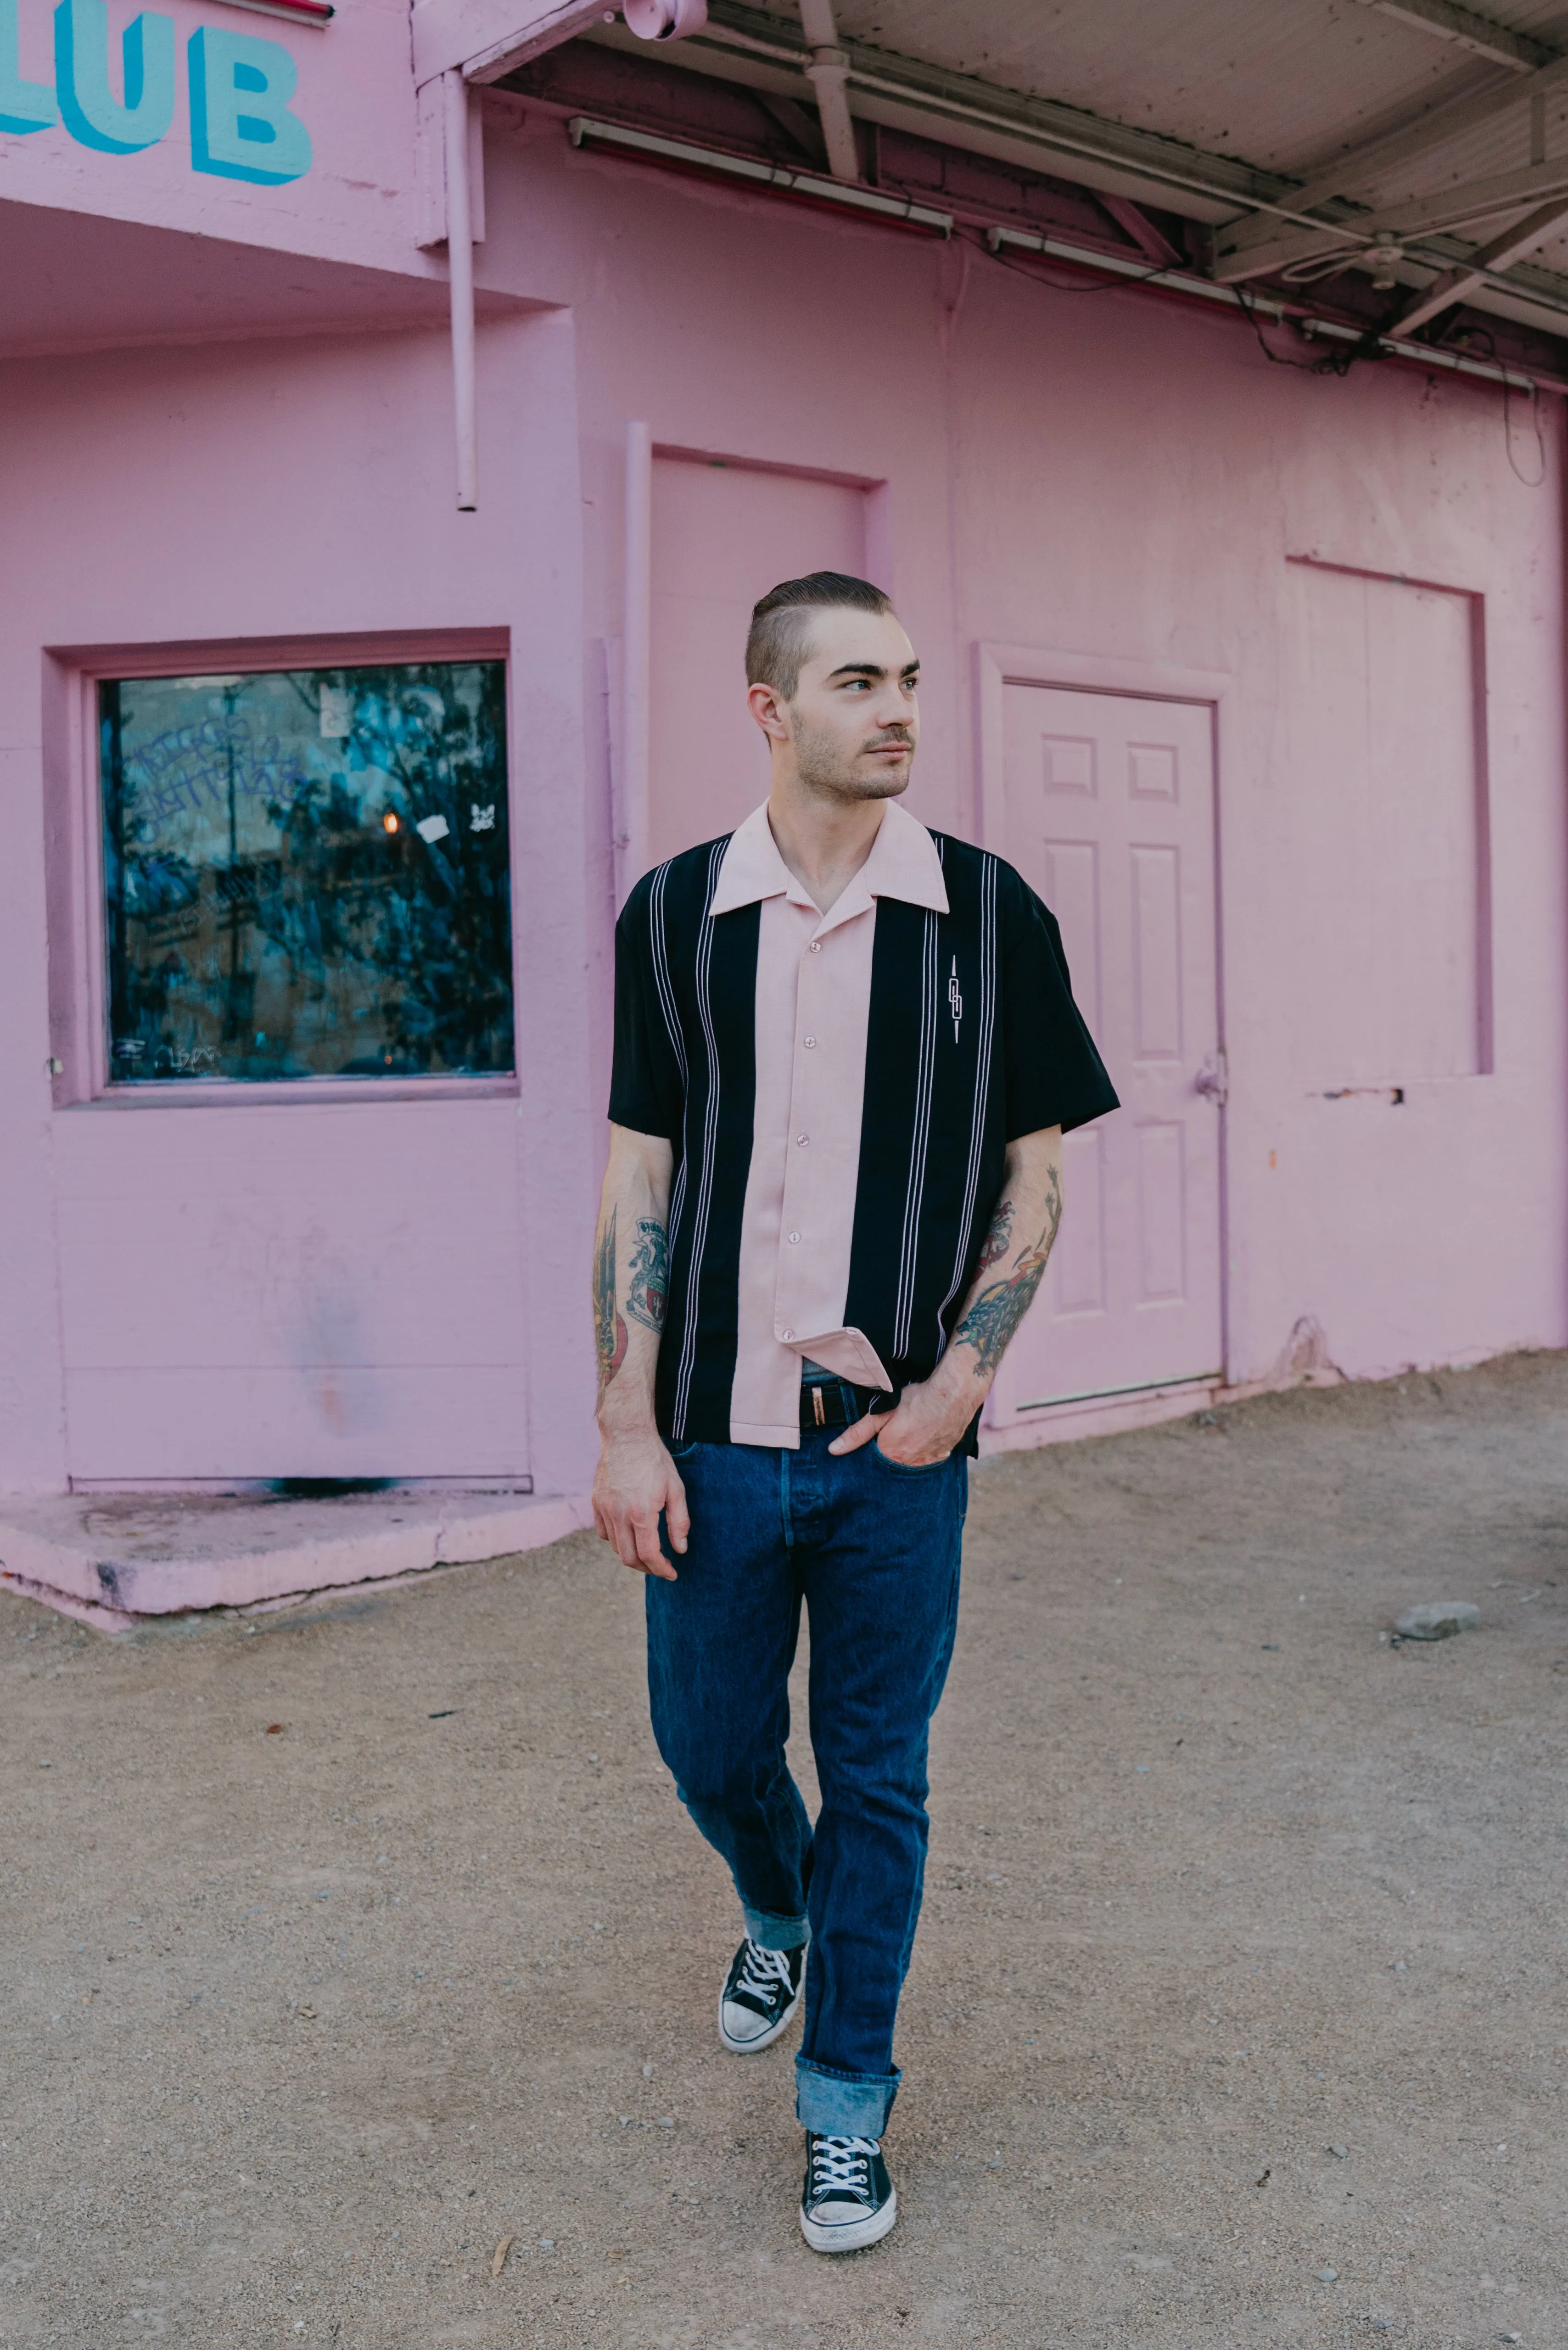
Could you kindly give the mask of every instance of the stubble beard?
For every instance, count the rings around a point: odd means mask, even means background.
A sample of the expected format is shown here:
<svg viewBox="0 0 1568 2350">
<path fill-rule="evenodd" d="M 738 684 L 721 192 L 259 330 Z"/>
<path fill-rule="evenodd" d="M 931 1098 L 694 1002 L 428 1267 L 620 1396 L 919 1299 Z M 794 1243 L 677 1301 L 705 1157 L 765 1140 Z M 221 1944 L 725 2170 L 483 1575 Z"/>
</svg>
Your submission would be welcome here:
<svg viewBox="0 0 1568 2350">
<path fill-rule="evenodd" d="M 832 737 L 815 733 L 797 722 L 794 736 L 796 771 L 801 785 L 807 791 L 826 798 L 860 802 L 899 796 L 909 787 L 909 769 L 863 774 L 853 763 L 867 747 L 879 748 L 891 738 L 886 737 L 872 744 L 860 744 L 847 758 Z"/>
</svg>

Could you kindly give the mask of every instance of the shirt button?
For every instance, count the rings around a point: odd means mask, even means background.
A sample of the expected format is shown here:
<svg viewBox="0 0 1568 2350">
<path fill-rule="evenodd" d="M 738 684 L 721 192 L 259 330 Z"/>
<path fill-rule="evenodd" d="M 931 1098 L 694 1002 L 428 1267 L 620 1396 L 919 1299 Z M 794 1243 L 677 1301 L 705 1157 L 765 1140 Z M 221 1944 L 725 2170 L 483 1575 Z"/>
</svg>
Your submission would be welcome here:
<svg viewBox="0 0 1568 2350">
<path fill-rule="evenodd" d="M 815 1036 L 808 1036 L 804 1039 L 805 1049 L 814 1049 L 816 1043 Z"/>
<path fill-rule="evenodd" d="M 793 1329 L 786 1329 L 782 1335 L 784 1341 L 788 1342 L 793 1341 L 794 1335 Z"/>
<path fill-rule="evenodd" d="M 814 941 L 809 945 L 809 951 L 815 954 L 821 953 L 821 945 L 819 941 Z"/>
<path fill-rule="evenodd" d="M 798 1232 L 793 1232 L 788 1234 L 788 1240 L 791 1244 L 797 1244 L 802 1237 Z"/>
<path fill-rule="evenodd" d="M 797 1137 L 797 1147 L 809 1147 L 809 1137 L 803 1134 Z"/>
</svg>

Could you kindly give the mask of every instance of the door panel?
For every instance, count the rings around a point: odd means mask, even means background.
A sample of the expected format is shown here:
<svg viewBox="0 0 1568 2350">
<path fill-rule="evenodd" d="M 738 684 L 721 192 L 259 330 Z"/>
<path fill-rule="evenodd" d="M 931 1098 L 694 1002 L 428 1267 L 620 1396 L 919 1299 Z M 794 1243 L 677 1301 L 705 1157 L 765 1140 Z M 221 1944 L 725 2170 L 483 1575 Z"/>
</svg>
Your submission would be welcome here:
<svg viewBox="0 0 1568 2350">
<path fill-rule="evenodd" d="M 1015 1426 L 1054 1402 L 1216 1375 L 1220 1368 L 1220 1110 L 1194 1082 L 1218 1046 L 1212 717 L 1208 706 L 1012 682 L 1005 687 L 1005 852 L 1058 916 L 1077 998 L 1123 1099 L 1118 1114 L 1065 1139 L 1063 1226 L 1042 1293 L 1004 1360 L 987 1413 L 991 1426 Z"/>
</svg>

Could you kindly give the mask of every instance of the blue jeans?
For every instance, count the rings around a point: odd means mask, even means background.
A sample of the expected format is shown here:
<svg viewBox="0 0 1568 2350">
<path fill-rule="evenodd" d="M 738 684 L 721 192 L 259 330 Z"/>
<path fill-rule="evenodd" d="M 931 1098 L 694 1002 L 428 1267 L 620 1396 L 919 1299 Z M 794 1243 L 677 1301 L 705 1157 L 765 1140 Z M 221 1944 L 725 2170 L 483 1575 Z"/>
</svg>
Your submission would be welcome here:
<svg viewBox="0 0 1568 2350">
<path fill-rule="evenodd" d="M 846 1456 L 830 1457 L 834 1430 L 803 1436 L 799 1451 L 700 1443 L 671 1448 L 688 1492 L 692 1531 L 674 1582 L 647 1579 L 649 1677 L 654 1735 L 692 1820 L 731 1867 L 751 1937 L 766 1947 L 789 1950 L 808 1941 L 804 2039 L 797 2060 L 797 2115 L 812 2131 L 880 2137 L 900 2078 L 892 2058 L 893 2025 L 919 1911 L 928 1835 L 928 1728 L 946 1679 L 955 1632 L 968 1471 L 961 1455 L 924 1470 L 891 1463 L 873 1442 Z M 823 1800 L 815 1828 L 787 1767 L 788 1692 L 803 1598 L 810 1621 L 809 1727 Z"/>
</svg>

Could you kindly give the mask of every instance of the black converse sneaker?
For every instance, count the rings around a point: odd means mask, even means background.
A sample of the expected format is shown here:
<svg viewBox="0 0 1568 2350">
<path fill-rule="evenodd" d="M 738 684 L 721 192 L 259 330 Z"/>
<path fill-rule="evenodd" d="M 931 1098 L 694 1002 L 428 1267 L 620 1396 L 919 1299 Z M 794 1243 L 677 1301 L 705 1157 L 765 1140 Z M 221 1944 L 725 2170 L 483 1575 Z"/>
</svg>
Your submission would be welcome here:
<svg viewBox="0 0 1568 2350">
<path fill-rule="evenodd" d="M 877 2139 L 806 2132 L 806 2169 L 799 2216 L 801 2230 L 809 2246 L 819 2252 L 838 2253 L 859 2249 L 877 2241 L 892 2229 L 897 2217 L 897 2197 Z"/>
<path fill-rule="evenodd" d="M 799 2004 L 805 1954 L 805 1945 L 786 1951 L 766 1949 L 747 1938 L 736 1952 L 722 1992 L 719 2010 L 720 2036 L 723 2045 L 733 2053 L 753 2054 L 774 2043 L 794 2018 Z"/>
</svg>

